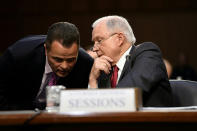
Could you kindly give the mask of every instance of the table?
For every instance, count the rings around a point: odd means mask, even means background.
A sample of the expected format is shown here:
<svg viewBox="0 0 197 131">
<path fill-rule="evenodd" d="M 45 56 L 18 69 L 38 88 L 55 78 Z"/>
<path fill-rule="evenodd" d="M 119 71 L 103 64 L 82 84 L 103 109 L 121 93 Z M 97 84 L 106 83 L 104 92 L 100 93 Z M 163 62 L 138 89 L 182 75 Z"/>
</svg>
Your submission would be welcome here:
<svg viewBox="0 0 197 131">
<path fill-rule="evenodd" d="M 4 112 L 0 112 L 0 131 L 7 130 L 33 130 L 37 131 L 40 130 L 45 131 L 45 130 L 49 131 L 56 130 L 54 131 L 62 130 L 66 131 L 71 130 L 76 130 L 93 131 L 97 130 L 101 131 L 106 130 L 130 130 L 134 131 L 149 130 L 167 131 L 171 130 L 175 131 L 176 130 L 184 131 L 189 130 L 197 130 L 197 111 L 193 110 L 187 110 L 185 111 L 169 111 L 171 112 L 165 111 L 160 112 L 144 111 L 129 112 L 121 113 L 74 113 L 58 114 L 42 112 L 26 111 Z"/>
</svg>

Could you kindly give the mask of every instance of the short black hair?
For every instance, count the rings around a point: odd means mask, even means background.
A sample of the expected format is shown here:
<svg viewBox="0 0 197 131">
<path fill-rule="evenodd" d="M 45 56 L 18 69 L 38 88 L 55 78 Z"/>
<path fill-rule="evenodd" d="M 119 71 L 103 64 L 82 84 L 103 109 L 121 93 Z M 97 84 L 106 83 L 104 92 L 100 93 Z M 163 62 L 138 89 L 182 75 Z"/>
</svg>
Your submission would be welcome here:
<svg viewBox="0 0 197 131">
<path fill-rule="evenodd" d="M 46 40 L 46 47 L 49 51 L 50 50 L 52 42 L 56 40 L 61 43 L 64 47 L 70 47 L 75 41 L 79 48 L 80 42 L 80 35 L 78 29 L 74 24 L 67 22 L 58 22 L 53 24 L 49 27 Z"/>
</svg>

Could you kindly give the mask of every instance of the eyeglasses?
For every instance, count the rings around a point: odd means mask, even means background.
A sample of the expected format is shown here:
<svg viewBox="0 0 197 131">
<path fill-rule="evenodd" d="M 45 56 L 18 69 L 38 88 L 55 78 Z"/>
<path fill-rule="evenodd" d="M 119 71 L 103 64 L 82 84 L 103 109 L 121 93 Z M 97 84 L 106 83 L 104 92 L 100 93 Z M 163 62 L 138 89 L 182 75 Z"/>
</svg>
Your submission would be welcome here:
<svg viewBox="0 0 197 131">
<path fill-rule="evenodd" d="M 94 44 L 98 45 L 102 44 L 104 41 L 108 40 L 108 39 L 116 34 L 117 34 L 119 33 L 115 33 L 111 34 L 109 37 L 102 39 L 100 39 L 94 42 L 96 43 Z"/>
</svg>

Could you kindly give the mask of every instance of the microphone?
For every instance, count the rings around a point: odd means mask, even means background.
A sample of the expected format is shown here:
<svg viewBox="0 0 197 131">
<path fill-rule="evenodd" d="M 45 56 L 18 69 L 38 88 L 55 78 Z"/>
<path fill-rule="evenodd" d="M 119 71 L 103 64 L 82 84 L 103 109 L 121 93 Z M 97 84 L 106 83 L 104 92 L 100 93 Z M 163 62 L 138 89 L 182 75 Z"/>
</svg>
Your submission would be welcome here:
<svg viewBox="0 0 197 131">
<path fill-rule="evenodd" d="M 131 59 L 131 55 L 129 54 L 130 55 L 126 55 L 126 59 L 127 61 Z"/>
</svg>

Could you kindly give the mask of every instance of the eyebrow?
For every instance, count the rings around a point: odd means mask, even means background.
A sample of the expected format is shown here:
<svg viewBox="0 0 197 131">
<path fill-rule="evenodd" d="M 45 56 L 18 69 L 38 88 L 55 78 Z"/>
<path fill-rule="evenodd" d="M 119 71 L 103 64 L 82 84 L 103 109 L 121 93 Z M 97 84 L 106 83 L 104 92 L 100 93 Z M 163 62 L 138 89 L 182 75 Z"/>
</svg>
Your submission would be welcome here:
<svg viewBox="0 0 197 131">
<path fill-rule="evenodd" d="M 64 59 L 62 60 L 69 59 L 76 59 L 78 57 L 72 56 L 74 57 L 64 58 L 57 56 L 52 56 L 53 58 Z"/>
<path fill-rule="evenodd" d="M 104 39 L 104 37 L 99 36 L 95 37 L 92 41 L 95 41 L 99 39 Z"/>
</svg>

